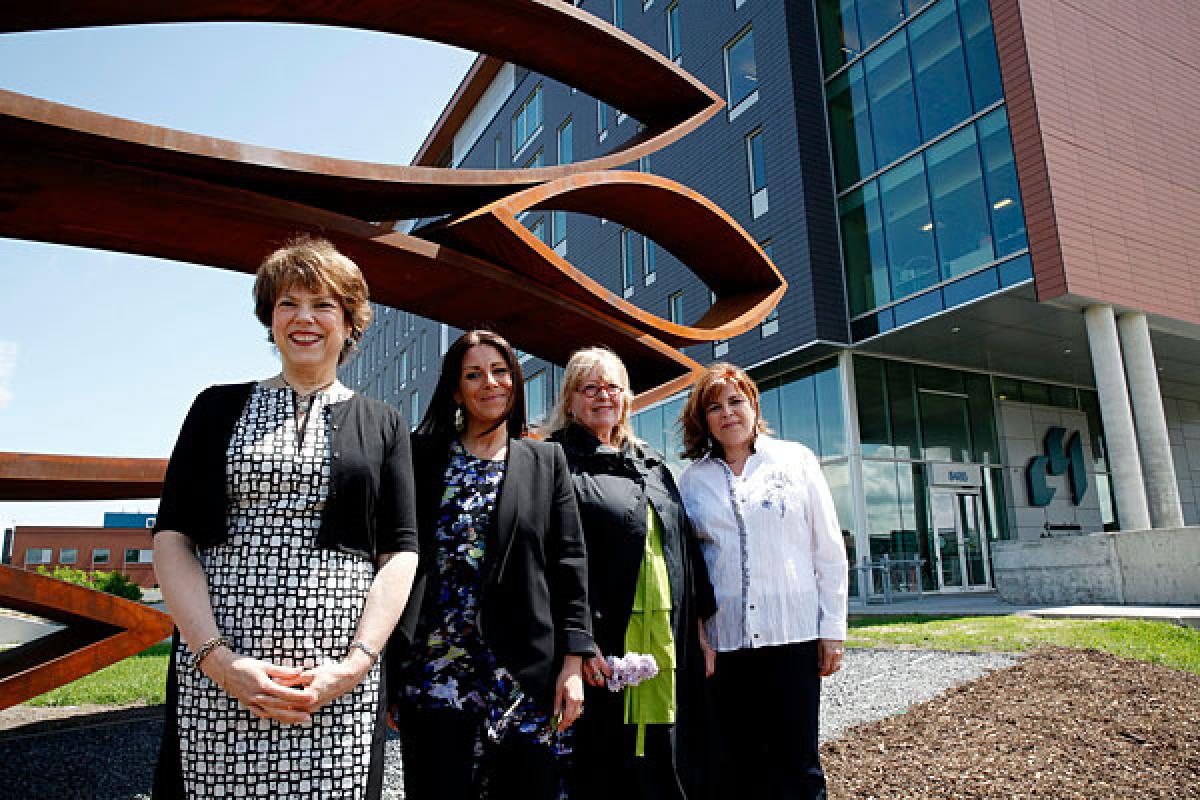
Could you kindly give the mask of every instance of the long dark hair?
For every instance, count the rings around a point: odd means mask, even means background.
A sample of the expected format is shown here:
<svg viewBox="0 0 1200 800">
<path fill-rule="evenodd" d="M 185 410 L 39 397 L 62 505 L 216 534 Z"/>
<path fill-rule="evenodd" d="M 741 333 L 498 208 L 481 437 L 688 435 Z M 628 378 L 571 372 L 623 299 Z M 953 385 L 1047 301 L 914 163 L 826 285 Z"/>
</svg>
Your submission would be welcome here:
<svg viewBox="0 0 1200 800">
<path fill-rule="evenodd" d="M 512 375 L 512 391 L 506 413 L 491 429 L 507 424 L 509 438 L 522 438 L 527 432 L 523 374 L 516 354 L 507 341 L 497 333 L 487 330 L 473 330 L 465 333 L 452 343 L 443 358 L 440 375 L 424 417 L 416 430 L 417 433 L 447 444 L 460 434 L 455 427 L 456 402 L 453 395 L 459 388 L 465 355 L 470 348 L 478 345 L 491 346 L 501 353 Z"/>
</svg>

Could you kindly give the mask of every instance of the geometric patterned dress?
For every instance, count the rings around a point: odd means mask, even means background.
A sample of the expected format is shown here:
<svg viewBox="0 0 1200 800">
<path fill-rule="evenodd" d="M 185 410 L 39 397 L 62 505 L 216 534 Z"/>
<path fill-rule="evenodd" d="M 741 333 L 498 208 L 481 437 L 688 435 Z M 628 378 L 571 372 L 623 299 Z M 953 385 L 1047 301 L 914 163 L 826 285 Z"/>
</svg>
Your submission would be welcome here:
<svg viewBox="0 0 1200 800">
<path fill-rule="evenodd" d="M 348 651 L 377 568 L 365 557 L 318 548 L 315 542 L 330 484 L 329 404 L 350 398 L 352 393 L 338 382 L 314 396 L 303 437 L 298 436 L 294 392 L 289 388 L 275 388 L 274 381 L 256 386 L 234 430 L 227 449 L 228 541 L 200 553 L 218 631 L 231 639 L 233 651 L 281 665 L 311 668 L 327 660 L 340 661 Z M 182 773 L 189 798 L 367 798 L 368 773 L 382 768 L 382 754 L 372 748 L 380 708 L 380 664 L 352 691 L 312 715 L 312 722 L 293 726 L 254 717 L 204 675 L 189 668 L 191 652 L 181 643 L 175 652 L 178 693 L 177 712 Z"/>
</svg>

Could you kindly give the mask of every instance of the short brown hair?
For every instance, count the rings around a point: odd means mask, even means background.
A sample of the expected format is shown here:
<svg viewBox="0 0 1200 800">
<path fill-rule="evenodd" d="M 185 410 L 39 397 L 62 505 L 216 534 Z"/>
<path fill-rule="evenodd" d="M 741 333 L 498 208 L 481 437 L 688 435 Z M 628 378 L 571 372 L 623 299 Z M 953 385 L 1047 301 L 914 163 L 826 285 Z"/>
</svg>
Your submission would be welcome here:
<svg viewBox="0 0 1200 800">
<path fill-rule="evenodd" d="M 264 259 L 257 271 L 253 290 L 256 317 L 270 331 L 274 305 L 280 294 L 296 284 L 312 292 L 328 291 L 336 299 L 343 310 L 352 341 L 344 344 L 338 363 L 343 363 L 361 339 L 370 323 L 372 316 L 367 285 L 358 266 L 326 239 L 303 234 L 291 239 Z"/>
<path fill-rule="evenodd" d="M 749 399 L 756 411 L 756 433 L 769 433 L 770 429 L 761 414 L 759 391 L 755 383 L 741 368 L 726 362 L 720 362 L 709 366 L 693 386 L 680 418 L 684 446 L 683 457 L 691 460 L 699 459 L 710 453 L 718 457 L 724 457 L 722 445 L 710 434 L 706 418 L 706 409 L 726 384 L 732 383 Z"/>
</svg>

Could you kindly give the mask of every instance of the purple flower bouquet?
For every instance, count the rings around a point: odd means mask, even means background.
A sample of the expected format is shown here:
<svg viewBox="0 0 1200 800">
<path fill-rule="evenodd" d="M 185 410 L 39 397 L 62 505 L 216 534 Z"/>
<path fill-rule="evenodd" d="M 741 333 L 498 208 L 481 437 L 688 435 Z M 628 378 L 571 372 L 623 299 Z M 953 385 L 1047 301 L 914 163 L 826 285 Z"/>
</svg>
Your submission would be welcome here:
<svg viewBox="0 0 1200 800">
<path fill-rule="evenodd" d="M 654 656 L 649 654 L 627 653 L 624 657 L 607 656 L 606 661 L 612 673 L 611 677 L 606 680 L 607 688 L 614 693 L 628 686 L 634 686 L 657 675 L 659 670 Z"/>
</svg>

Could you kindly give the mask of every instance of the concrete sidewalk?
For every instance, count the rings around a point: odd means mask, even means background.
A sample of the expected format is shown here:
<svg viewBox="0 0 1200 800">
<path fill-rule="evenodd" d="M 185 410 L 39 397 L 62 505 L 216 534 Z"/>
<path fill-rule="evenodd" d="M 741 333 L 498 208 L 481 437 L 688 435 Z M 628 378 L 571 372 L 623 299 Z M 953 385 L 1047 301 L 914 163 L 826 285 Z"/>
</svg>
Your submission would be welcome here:
<svg viewBox="0 0 1200 800">
<path fill-rule="evenodd" d="M 1124 606 L 1110 605 L 1034 606 L 1011 605 L 994 592 L 951 594 L 923 594 L 919 599 L 910 597 L 887 604 L 879 603 L 865 604 L 856 598 L 851 599 L 848 610 L 851 618 L 870 616 L 1000 616 L 1014 614 L 1047 618 L 1108 619 L 1138 619 L 1168 622 L 1200 629 L 1200 606 Z"/>
</svg>

